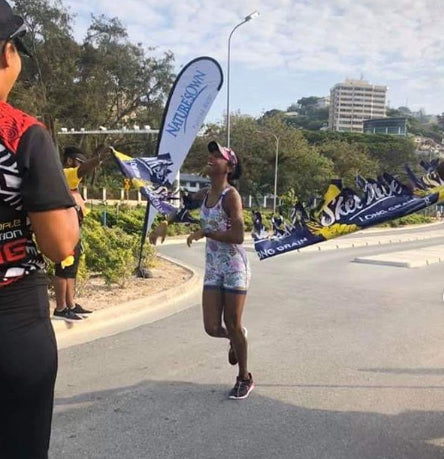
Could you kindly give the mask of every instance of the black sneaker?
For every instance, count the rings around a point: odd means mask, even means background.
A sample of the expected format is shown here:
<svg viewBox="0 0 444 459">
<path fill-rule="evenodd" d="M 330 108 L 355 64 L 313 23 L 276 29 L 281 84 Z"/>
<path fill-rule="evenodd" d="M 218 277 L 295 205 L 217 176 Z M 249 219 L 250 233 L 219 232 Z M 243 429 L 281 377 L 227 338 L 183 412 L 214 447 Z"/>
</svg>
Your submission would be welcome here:
<svg viewBox="0 0 444 459">
<path fill-rule="evenodd" d="M 231 342 L 230 340 L 230 342 L 228 354 L 228 360 L 231 365 L 235 365 L 239 362 L 238 361 L 235 350 Z M 246 338 L 247 338 L 248 332 L 246 328 L 247 327 L 243 327 L 243 333 L 245 337 Z"/>
<path fill-rule="evenodd" d="M 83 320 L 83 318 L 75 314 L 72 310 L 67 307 L 64 310 L 60 311 L 54 310 L 53 317 L 55 319 L 64 320 L 68 322 L 75 322 Z"/>
<path fill-rule="evenodd" d="M 236 383 L 232 390 L 230 391 L 229 395 L 229 399 L 238 400 L 246 399 L 255 386 L 253 380 L 251 373 L 249 373 L 249 379 L 242 379 L 237 377 Z"/>
<path fill-rule="evenodd" d="M 94 311 L 87 310 L 77 303 L 76 302 L 74 308 L 71 308 L 71 311 L 76 314 L 81 315 L 87 315 L 92 313 Z"/>
</svg>

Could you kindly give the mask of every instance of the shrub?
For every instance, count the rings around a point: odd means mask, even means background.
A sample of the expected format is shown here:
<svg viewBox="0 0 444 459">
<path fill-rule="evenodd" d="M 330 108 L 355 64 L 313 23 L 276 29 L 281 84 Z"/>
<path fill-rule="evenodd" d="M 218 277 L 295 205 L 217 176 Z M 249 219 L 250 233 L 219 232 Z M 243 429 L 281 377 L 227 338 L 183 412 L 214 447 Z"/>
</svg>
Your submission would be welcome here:
<svg viewBox="0 0 444 459">
<path fill-rule="evenodd" d="M 86 266 L 91 271 L 99 273 L 103 276 L 107 284 L 116 283 L 122 287 L 126 285 L 128 281 L 133 274 L 138 262 L 138 256 L 140 245 L 140 229 L 138 235 L 134 234 L 129 234 L 121 228 L 116 226 L 112 228 L 104 227 L 96 220 L 92 218 L 86 218 L 82 230 L 83 239 L 87 248 L 86 253 Z M 143 267 L 152 266 L 154 262 L 155 249 L 147 243 L 145 247 L 142 259 Z"/>
<path fill-rule="evenodd" d="M 397 227 L 406 225 L 423 224 L 430 223 L 436 220 L 432 217 L 423 215 L 424 214 L 414 213 L 416 214 L 411 214 L 389 222 L 381 226 Z"/>
</svg>

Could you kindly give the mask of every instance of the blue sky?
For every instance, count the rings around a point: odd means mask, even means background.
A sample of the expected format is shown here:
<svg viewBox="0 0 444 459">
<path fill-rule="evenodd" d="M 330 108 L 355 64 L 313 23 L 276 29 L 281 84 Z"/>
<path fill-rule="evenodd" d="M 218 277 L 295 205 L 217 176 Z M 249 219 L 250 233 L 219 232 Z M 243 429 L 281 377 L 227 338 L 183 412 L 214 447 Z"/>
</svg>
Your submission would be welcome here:
<svg viewBox="0 0 444 459">
<path fill-rule="evenodd" d="M 93 0 L 62 0 L 75 16 L 75 36 L 79 39 L 84 37 L 92 13 L 118 17 L 128 30 L 131 41 L 140 42 L 147 47 L 156 46 L 155 54 L 170 50 L 175 54 L 177 71 L 191 59 L 203 55 L 213 56 L 226 72 L 228 36 L 233 27 L 254 10 L 259 10 L 260 16 L 240 27 L 232 37 L 230 99 L 231 110 L 255 116 L 273 108 L 284 109 L 303 96 L 327 96 L 333 85 L 347 78 L 365 78 L 369 83 L 389 86 L 388 97 L 391 108 L 406 104 L 413 110 L 425 109 L 427 113 L 444 113 L 444 36 L 442 32 L 444 9 L 443 0 L 276 0 L 161 0 Z M 226 106 L 226 84 L 208 114 L 207 121 L 221 120 Z"/>
</svg>

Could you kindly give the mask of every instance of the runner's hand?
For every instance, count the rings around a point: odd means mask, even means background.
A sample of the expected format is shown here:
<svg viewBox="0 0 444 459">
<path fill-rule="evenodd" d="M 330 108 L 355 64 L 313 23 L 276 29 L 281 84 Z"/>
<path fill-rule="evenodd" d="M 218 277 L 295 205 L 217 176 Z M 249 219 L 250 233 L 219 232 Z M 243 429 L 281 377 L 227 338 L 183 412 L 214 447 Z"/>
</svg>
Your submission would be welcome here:
<svg viewBox="0 0 444 459">
<path fill-rule="evenodd" d="M 162 222 L 152 231 L 150 232 L 149 237 L 149 241 L 152 245 L 156 245 L 157 243 L 158 238 L 161 238 L 161 243 L 163 243 L 166 237 L 168 224 L 167 222 Z"/>
<path fill-rule="evenodd" d="M 195 241 L 196 241 L 204 237 L 204 234 L 202 229 L 200 229 L 190 234 L 187 239 L 187 244 L 189 248 L 194 240 Z"/>
</svg>

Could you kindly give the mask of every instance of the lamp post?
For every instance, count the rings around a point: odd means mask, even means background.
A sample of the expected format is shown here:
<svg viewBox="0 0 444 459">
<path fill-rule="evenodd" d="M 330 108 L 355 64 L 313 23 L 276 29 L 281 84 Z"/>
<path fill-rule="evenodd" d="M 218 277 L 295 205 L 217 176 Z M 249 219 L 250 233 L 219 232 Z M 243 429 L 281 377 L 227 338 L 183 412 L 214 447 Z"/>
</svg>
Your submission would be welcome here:
<svg viewBox="0 0 444 459">
<path fill-rule="evenodd" d="M 231 43 L 231 39 L 233 34 L 235 30 L 245 23 L 258 16 L 260 12 L 254 11 L 244 18 L 244 20 L 235 26 L 232 30 L 229 36 L 228 43 L 228 50 L 227 73 L 227 147 L 230 148 L 230 65 Z"/>
<path fill-rule="evenodd" d="M 279 147 L 279 143 L 280 137 L 271 132 L 265 131 L 256 131 L 259 133 L 273 136 L 275 140 L 275 160 L 274 181 L 274 187 L 273 208 L 273 214 L 277 213 L 276 212 L 276 205 L 277 191 L 278 169 Z"/>
</svg>

